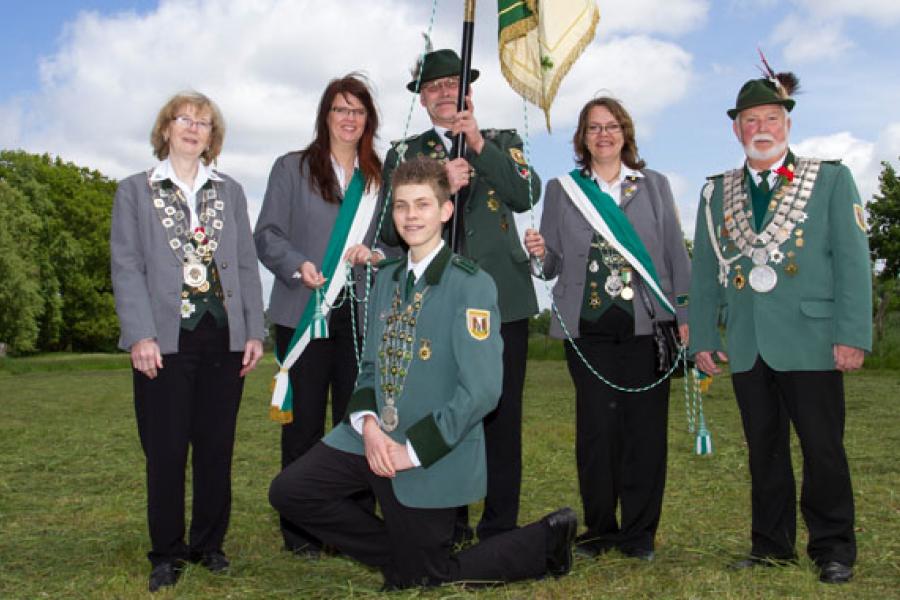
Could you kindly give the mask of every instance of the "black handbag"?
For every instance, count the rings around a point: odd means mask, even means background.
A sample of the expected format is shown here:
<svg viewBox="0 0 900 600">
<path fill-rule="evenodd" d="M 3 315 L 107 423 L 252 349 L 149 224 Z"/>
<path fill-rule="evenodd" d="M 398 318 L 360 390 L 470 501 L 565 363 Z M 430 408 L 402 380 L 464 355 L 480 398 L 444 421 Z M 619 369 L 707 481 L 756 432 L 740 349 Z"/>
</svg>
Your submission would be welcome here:
<svg viewBox="0 0 900 600">
<path fill-rule="evenodd" d="M 655 353 L 655 371 L 658 376 L 666 375 L 677 361 L 679 363 L 672 373 L 673 378 L 683 377 L 685 373 L 685 361 L 680 360 L 681 356 L 681 345 L 677 328 L 677 322 L 673 320 L 660 321 L 656 320 L 655 309 L 644 284 L 641 280 L 637 285 L 640 295 L 649 315 L 652 324 Z"/>
</svg>

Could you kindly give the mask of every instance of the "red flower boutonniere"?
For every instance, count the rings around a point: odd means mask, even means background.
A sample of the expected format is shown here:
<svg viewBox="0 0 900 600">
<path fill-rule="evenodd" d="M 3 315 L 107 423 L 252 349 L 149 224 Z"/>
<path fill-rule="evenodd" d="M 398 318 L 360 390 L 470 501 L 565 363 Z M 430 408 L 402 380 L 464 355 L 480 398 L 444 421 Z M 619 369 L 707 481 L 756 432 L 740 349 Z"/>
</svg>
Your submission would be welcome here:
<svg viewBox="0 0 900 600">
<path fill-rule="evenodd" d="M 781 179 L 781 184 L 788 184 L 793 182 L 794 176 L 794 167 L 793 163 L 788 165 L 784 165 L 778 168 L 775 172 Z"/>
</svg>

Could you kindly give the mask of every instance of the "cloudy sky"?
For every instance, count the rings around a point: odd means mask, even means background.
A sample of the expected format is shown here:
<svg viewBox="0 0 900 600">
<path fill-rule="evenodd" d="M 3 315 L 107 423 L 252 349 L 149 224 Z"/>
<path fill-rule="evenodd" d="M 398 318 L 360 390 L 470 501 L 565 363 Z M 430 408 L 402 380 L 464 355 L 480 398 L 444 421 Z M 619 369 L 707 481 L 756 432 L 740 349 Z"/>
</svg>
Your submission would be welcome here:
<svg viewBox="0 0 900 600">
<path fill-rule="evenodd" d="M 425 129 L 424 113 L 404 87 L 432 15 L 430 0 L 46 0 L 35 2 L 4 0 L 0 44 L 0 147 L 47 152 L 118 178 L 152 165 L 149 131 L 158 108 L 175 91 L 190 87 L 207 93 L 221 105 L 229 128 L 218 167 L 244 183 L 255 221 L 270 166 L 278 155 L 308 144 L 319 94 L 330 77 L 361 70 L 373 81 L 382 116 L 381 147 L 404 134 Z M 793 70 L 800 78 L 803 91 L 793 112 L 792 146 L 800 154 L 843 159 L 854 172 L 862 195 L 868 199 L 876 189 L 881 160 L 897 164 L 900 153 L 900 54 L 895 47 L 900 28 L 900 2 L 894 0 L 663 0 L 598 1 L 602 15 L 596 38 L 563 83 L 552 112 L 553 134 L 546 133 L 541 112 L 531 109 L 527 114 L 532 161 L 545 180 L 572 168 L 571 134 L 580 105 L 600 91 L 622 98 L 635 119 L 640 150 L 648 165 L 667 174 L 673 184 L 687 236 L 692 237 L 698 193 L 705 176 L 740 164 L 741 154 L 725 114 L 744 80 L 758 75 L 756 48 L 762 46 L 775 70 Z M 474 65 L 483 72 L 473 91 L 477 117 L 482 127 L 526 127 L 524 105 L 500 77 L 496 51 L 496 2 L 478 2 Z M 458 47 L 463 0 L 438 0 L 432 36 L 436 47 Z"/>
</svg>

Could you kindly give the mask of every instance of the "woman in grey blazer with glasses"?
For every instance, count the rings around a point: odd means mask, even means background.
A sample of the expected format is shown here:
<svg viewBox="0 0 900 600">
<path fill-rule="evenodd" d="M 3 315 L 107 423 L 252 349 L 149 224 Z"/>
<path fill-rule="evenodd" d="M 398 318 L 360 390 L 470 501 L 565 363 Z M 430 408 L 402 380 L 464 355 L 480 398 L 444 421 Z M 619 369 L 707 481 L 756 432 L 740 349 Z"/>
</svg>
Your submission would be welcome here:
<svg viewBox="0 0 900 600">
<path fill-rule="evenodd" d="M 172 97 L 160 110 L 150 136 L 158 165 L 120 181 L 114 202 L 111 229 L 111 272 L 121 330 L 120 347 L 131 352 L 135 409 L 140 439 L 146 460 L 149 527 L 152 549 L 148 556 L 151 562 L 150 592 L 176 583 L 185 561 L 198 562 L 211 571 L 223 572 L 229 565 L 222 548 L 231 506 L 230 470 L 237 415 L 245 376 L 261 359 L 264 331 L 261 287 L 244 192 L 238 182 L 210 167 L 223 147 L 224 123 L 218 107 L 205 95 L 186 91 Z M 185 543 L 184 484 L 188 448 L 192 449 L 193 506 L 189 537 Z"/>
<path fill-rule="evenodd" d="M 592 370 L 619 386 L 636 389 L 657 381 L 652 321 L 676 321 L 682 341 L 687 344 L 687 294 L 690 278 L 690 264 L 670 185 L 663 175 L 647 168 L 638 155 L 633 122 L 619 101 L 603 97 L 590 100 L 582 109 L 573 141 L 578 169 L 571 174 L 548 182 L 540 231 L 526 231 L 525 244 L 531 255 L 542 260 L 546 278 L 558 277 L 552 297 L 563 321 L 554 313 L 550 335 L 565 340 L 564 325 L 572 339 L 565 342 L 567 363 L 576 388 L 576 457 L 586 530 L 578 539 L 577 552 L 594 557 L 614 548 L 631 557 L 650 561 L 654 555 L 654 537 L 660 519 L 665 482 L 669 380 L 637 393 L 618 391 L 597 378 Z M 598 222 L 597 213 L 602 214 L 606 228 Z"/>
</svg>

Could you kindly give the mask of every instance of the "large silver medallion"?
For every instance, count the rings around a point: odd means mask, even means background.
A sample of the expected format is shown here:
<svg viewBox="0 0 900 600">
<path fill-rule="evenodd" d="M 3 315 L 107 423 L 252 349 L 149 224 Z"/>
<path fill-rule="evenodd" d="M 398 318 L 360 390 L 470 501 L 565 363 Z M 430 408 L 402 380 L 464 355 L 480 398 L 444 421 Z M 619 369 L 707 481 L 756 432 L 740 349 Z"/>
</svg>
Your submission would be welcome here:
<svg viewBox="0 0 900 600">
<path fill-rule="evenodd" d="M 622 291 L 624 286 L 620 277 L 617 269 L 613 269 L 605 281 L 604 288 L 608 295 L 613 298 L 618 297 Z"/>
<path fill-rule="evenodd" d="M 382 423 L 382 430 L 389 432 L 395 430 L 399 422 L 399 418 L 397 409 L 394 405 L 385 404 L 380 411 L 380 416 Z"/>
<path fill-rule="evenodd" d="M 777 275 L 774 269 L 768 265 L 756 265 L 751 270 L 749 276 L 749 282 L 752 289 L 757 292 L 764 293 L 771 291 L 777 285 Z"/>
<path fill-rule="evenodd" d="M 185 257 L 185 263 L 183 269 L 183 275 L 184 283 L 191 287 L 198 288 L 207 282 L 207 266 L 201 262 L 196 255 L 192 254 Z"/>
</svg>

